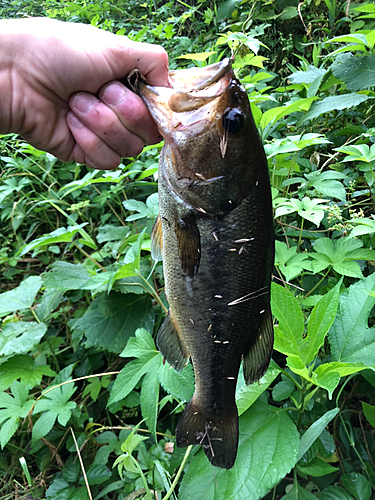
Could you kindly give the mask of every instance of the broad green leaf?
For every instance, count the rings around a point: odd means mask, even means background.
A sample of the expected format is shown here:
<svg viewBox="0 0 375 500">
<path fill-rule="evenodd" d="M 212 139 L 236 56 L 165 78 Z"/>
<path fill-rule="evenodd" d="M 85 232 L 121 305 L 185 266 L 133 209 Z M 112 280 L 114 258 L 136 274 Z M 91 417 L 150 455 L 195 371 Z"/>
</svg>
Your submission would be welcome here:
<svg viewBox="0 0 375 500">
<path fill-rule="evenodd" d="M 337 414 L 339 411 L 338 407 L 327 412 L 310 426 L 305 433 L 301 438 L 299 451 L 298 456 L 298 460 L 300 460 L 310 447 L 318 438 L 325 428 Z"/>
<path fill-rule="evenodd" d="M 150 359 L 155 356 L 158 352 L 153 339 L 149 332 L 143 328 L 140 328 L 135 331 L 135 337 L 130 338 L 125 348 L 121 353 L 120 356 L 124 357 Z"/>
<path fill-rule="evenodd" d="M 239 446 L 236 461 L 233 468 L 229 470 L 220 469 L 211 465 L 202 451 L 195 455 L 181 483 L 179 494 L 179 500 L 203 499 L 208 500 L 227 500 L 231 498 L 238 500 L 259 500 L 290 471 L 295 464 L 297 459 L 299 440 L 298 432 L 284 410 L 272 407 L 258 400 L 254 405 L 239 418 Z"/>
<path fill-rule="evenodd" d="M 32 440 L 35 441 L 42 438 L 48 434 L 57 420 L 61 426 L 65 426 L 71 417 L 72 411 L 77 406 L 75 402 L 69 400 L 77 389 L 73 383 L 69 383 L 61 386 L 57 386 L 52 390 L 44 395 L 36 404 L 33 413 L 35 414 L 43 412 L 34 425 L 32 433 Z"/>
<path fill-rule="evenodd" d="M 270 122 L 276 122 L 285 116 L 298 111 L 303 111 L 308 113 L 311 105 L 318 97 L 310 97 L 308 98 L 300 99 L 292 103 L 283 106 L 272 108 L 263 113 L 262 117 L 260 121 L 260 126 L 263 130 Z"/>
<path fill-rule="evenodd" d="M 297 464 L 297 469 L 304 474 L 309 475 L 315 477 L 321 477 L 339 470 L 338 468 L 334 467 L 319 457 L 315 457 L 312 461 L 307 464 Z"/>
<path fill-rule="evenodd" d="M 104 243 L 110 241 L 120 241 L 127 237 L 130 233 L 130 228 L 119 225 L 115 225 L 107 224 L 103 226 L 99 226 L 98 230 L 97 239 L 98 243 Z"/>
<path fill-rule="evenodd" d="M 0 390 L 8 389 L 14 380 L 20 379 L 24 383 L 34 387 L 39 385 L 44 375 L 51 377 L 55 376 L 57 374 L 47 365 L 40 365 L 36 366 L 33 357 L 26 355 L 17 355 L 0 365 Z"/>
<path fill-rule="evenodd" d="M 178 372 L 167 362 L 160 364 L 159 371 L 159 380 L 164 390 L 180 401 L 188 401 L 192 398 L 194 391 L 194 372 L 191 364 L 190 363 L 180 372 Z"/>
<path fill-rule="evenodd" d="M 341 476 L 341 480 L 344 487 L 353 495 L 356 500 L 370 500 L 372 491 L 371 485 L 369 481 L 361 474 L 357 472 L 352 472 L 350 473 L 344 474 Z"/>
<path fill-rule="evenodd" d="M 51 245 L 58 243 L 64 243 L 71 242 L 74 237 L 82 228 L 88 224 L 87 222 L 82 224 L 74 226 L 68 226 L 67 228 L 61 227 L 32 241 L 32 242 L 24 246 L 19 250 L 18 254 L 20 257 L 32 250 L 38 249 L 38 248 Z"/>
<path fill-rule="evenodd" d="M 278 321 L 278 325 L 274 328 L 275 334 L 274 348 L 285 355 L 299 358 L 301 347 L 304 341 L 303 337 L 304 331 L 304 317 L 298 301 L 290 291 L 282 286 L 272 283 L 271 300 L 271 306 L 272 312 Z"/>
<path fill-rule="evenodd" d="M 340 296 L 337 316 L 331 328 L 329 335 L 329 340 L 331 347 L 332 361 L 336 361 L 350 363 L 362 363 L 369 366 L 375 366 L 375 327 L 369 328 L 368 323 L 368 315 L 375 303 L 375 297 L 371 292 L 375 292 L 375 273 L 370 275 L 366 278 L 352 285 Z"/>
<path fill-rule="evenodd" d="M 91 485 L 101 484 L 105 482 L 112 476 L 112 472 L 108 467 L 103 464 L 93 464 L 86 470 L 86 474 L 88 482 Z M 78 484 L 85 484 L 84 478 L 82 476 Z"/>
<path fill-rule="evenodd" d="M 0 317 L 12 313 L 30 308 L 33 304 L 36 296 L 42 285 L 42 281 L 40 277 L 35 276 L 31 276 L 25 280 L 17 287 L 9 291 L 0 294 Z"/>
<path fill-rule="evenodd" d="M 288 76 L 288 80 L 295 84 L 298 83 L 303 83 L 310 84 L 314 82 L 318 77 L 322 77 L 328 71 L 322 68 L 317 68 L 313 65 L 309 65 L 308 69 L 304 71 L 299 71 L 295 72 Z"/>
<path fill-rule="evenodd" d="M 159 386 L 158 371 L 148 371 L 142 381 L 140 399 L 142 416 L 145 421 L 148 428 L 154 437 L 155 441 L 157 441 L 156 436 L 156 426 L 158 413 L 159 393 Z"/>
<path fill-rule="evenodd" d="M 129 338 L 134 335 L 136 328 L 143 327 L 148 330 L 152 330 L 154 321 L 154 311 L 152 307 L 151 299 L 146 295 L 123 294 L 112 291 L 109 295 L 105 294 L 99 295 L 91 304 L 84 315 L 75 324 L 75 328 L 86 336 L 86 348 L 94 346 L 114 352 L 118 353 L 123 350 Z"/>
<path fill-rule="evenodd" d="M 240 369 L 239 377 L 236 389 L 236 401 L 239 415 L 241 415 L 251 406 L 276 378 L 280 372 L 280 369 L 276 363 L 271 359 L 270 365 L 265 375 L 257 382 L 250 385 L 246 385 L 243 375 L 243 370 Z"/>
<path fill-rule="evenodd" d="M 370 147 L 366 144 L 357 144 L 359 145 L 342 146 L 334 150 L 348 155 L 341 161 L 347 162 L 345 161 L 359 161 L 369 163 L 373 162 L 375 159 L 375 144 Z"/>
<path fill-rule="evenodd" d="M 332 66 L 332 71 L 335 77 L 340 79 L 345 83 L 348 90 L 353 91 L 357 91 L 367 89 L 369 89 L 375 85 L 375 56 L 365 56 L 363 57 L 353 57 L 346 59 L 343 63 Z"/>
<path fill-rule="evenodd" d="M 367 42 L 366 35 L 359 33 L 352 33 L 354 34 L 343 35 L 335 37 L 327 41 L 326 43 L 350 43 L 367 45 Z"/>
<path fill-rule="evenodd" d="M 346 193 L 344 185 L 338 181 L 346 178 L 346 175 L 340 172 L 326 171 L 328 172 L 312 172 L 308 174 L 305 174 L 305 176 L 308 180 L 310 185 L 312 186 L 320 193 L 324 196 L 327 196 L 341 200 L 346 200 Z"/>
<path fill-rule="evenodd" d="M 47 325 L 43 323 L 29 322 L 24 322 L 20 321 L 18 322 L 9 322 L 4 325 L 1 333 L 0 342 L 0 356 L 7 356 L 15 354 L 20 354 L 27 353 L 33 349 L 36 344 L 38 344 L 41 339 L 47 331 Z"/>
<path fill-rule="evenodd" d="M 40 321 L 46 320 L 53 311 L 62 303 L 63 299 L 63 294 L 61 291 L 53 289 L 46 289 L 44 292 L 42 297 L 40 301 L 37 305 L 35 309 L 36 314 Z"/>
<path fill-rule="evenodd" d="M 375 428 L 375 406 L 372 406 L 365 402 L 362 402 L 362 409 L 365 416 L 369 423 Z"/>
<path fill-rule="evenodd" d="M 285 242 L 275 240 L 275 264 L 279 269 L 285 277 L 288 282 L 293 279 L 300 274 L 303 269 L 311 270 L 311 262 L 309 258 L 309 254 L 305 253 L 297 253 L 297 248 L 296 246 L 288 248 Z"/>
<path fill-rule="evenodd" d="M 343 94 L 334 96 L 330 96 L 325 98 L 320 101 L 315 103 L 311 106 L 310 110 L 305 113 L 303 117 L 300 121 L 301 124 L 313 119 L 319 116 L 330 112 L 354 107 L 369 99 L 368 95 L 356 93 L 351 93 L 349 94 Z"/>
<path fill-rule="evenodd" d="M 29 386 L 25 383 L 14 381 L 10 390 L 11 394 L 4 392 L 0 392 L 0 444 L 3 449 L 17 430 L 20 419 L 25 419 L 33 406 L 34 400 L 28 400 Z"/>
<path fill-rule="evenodd" d="M 296 211 L 301 217 L 310 221 L 319 226 L 322 219 L 323 219 L 325 211 L 328 207 L 326 204 L 327 200 L 319 199 L 310 199 L 309 197 L 305 197 L 301 200 L 294 198 L 289 200 L 279 199 L 281 201 L 275 200 L 275 204 L 277 204 L 275 215 L 277 217 L 282 216 L 280 215 L 290 214 Z"/>
<path fill-rule="evenodd" d="M 319 499 L 324 500 L 353 500 L 353 498 L 347 491 L 342 488 L 338 486 L 328 486 L 330 487 L 324 489 L 317 495 Z"/>
<path fill-rule="evenodd" d="M 307 335 L 301 347 L 301 351 L 300 357 L 303 363 L 307 366 L 314 359 L 323 343 L 326 336 L 335 318 L 337 310 L 342 278 L 336 286 L 325 295 L 323 297 L 313 309 L 310 315 L 308 326 Z"/>
<path fill-rule="evenodd" d="M 186 54 L 179 56 L 178 55 L 178 59 L 187 59 L 189 60 L 203 62 L 207 60 L 211 55 L 215 54 L 215 52 L 213 51 L 208 51 L 210 52 L 206 52 L 191 54 Z"/>
<path fill-rule="evenodd" d="M 340 378 L 356 373 L 360 372 L 367 369 L 373 369 L 375 372 L 375 367 L 368 366 L 362 363 L 353 363 L 331 362 L 320 365 L 314 370 L 313 375 L 315 383 L 321 387 L 325 388 L 329 393 L 329 397 L 332 398 L 332 394 L 338 385 Z"/>
<path fill-rule="evenodd" d="M 43 274 L 43 283 L 45 287 L 62 291 L 77 290 L 81 289 L 83 285 L 89 281 L 90 275 L 86 269 L 80 264 L 73 264 L 68 262 L 58 261 L 53 263 L 49 271 Z"/>
<path fill-rule="evenodd" d="M 281 498 L 281 500 L 316 500 L 316 496 L 311 493 L 305 489 L 301 486 L 299 484 L 296 480 L 292 487 L 288 492 L 288 493 Z"/>
<path fill-rule="evenodd" d="M 296 387 L 294 383 L 290 380 L 286 378 L 285 377 L 282 381 L 277 383 L 273 388 L 272 393 L 272 397 L 274 401 L 282 401 L 288 398 L 296 389 Z"/>
</svg>

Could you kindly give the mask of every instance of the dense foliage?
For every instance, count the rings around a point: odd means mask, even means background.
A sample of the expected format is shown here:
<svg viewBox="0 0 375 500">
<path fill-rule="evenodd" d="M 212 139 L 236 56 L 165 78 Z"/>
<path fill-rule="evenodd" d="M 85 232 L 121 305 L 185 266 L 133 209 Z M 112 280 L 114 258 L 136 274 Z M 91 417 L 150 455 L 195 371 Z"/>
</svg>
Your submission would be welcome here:
<svg viewBox="0 0 375 500">
<path fill-rule="evenodd" d="M 72 22 L 88 23 L 137 40 L 163 44 L 169 54 L 172 68 L 213 63 L 225 55 L 235 54 L 235 69 L 247 90 L 268 157 L 275 209 L 276 252 L 272 304 L 275 321 L 275 352 L 269 370 L 259 383 L 247 388 L 241 375 L 236 393 L 241 422 L 239 452 L 235 467 L 229 471 L 213 468 L 199 448 L 186 451 L 173 447 L 175 426 L 186 401 L 192 396 L 194 381 L 191 365 L 178 374 L 164 363 L 153 342 L 166 310 L 162 266 L 150 260 L 150 232 L 158 211 L 157 196 L 158 146 L 146 148 L 138 158 L 127 158 L 116 172 L 96 172 L 74 163 L 64 165 L 13 135 L 0 136 L 0 266 L 2 277 L 0 292 L 0 499 L 43 498 L 50 500 L 162 498 L 227 500 L 290 499 L 371 500 L 375 490 L 375 249 L 375 91 L 375 5 L 371 2 L 330 0 L 220 1 L 177 2 L 95 1 L 42 1 L 2 0 L 1 17 L 48 16 Z"/>
</svg>

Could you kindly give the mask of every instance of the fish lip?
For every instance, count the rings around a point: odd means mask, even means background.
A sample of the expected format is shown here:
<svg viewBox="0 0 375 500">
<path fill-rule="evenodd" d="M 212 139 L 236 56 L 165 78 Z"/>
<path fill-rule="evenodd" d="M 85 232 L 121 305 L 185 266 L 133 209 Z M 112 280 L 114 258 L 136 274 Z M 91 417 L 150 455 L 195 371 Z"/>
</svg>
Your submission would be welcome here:
<svg viewBox="0 0 375 500">
<path fill-rule="evenodd" d="M 158 125 L 159 130 L 165 139 L 175 131 L 182 132 L 186 129 L 196 125 L 203 128 L 203 123 L 210 122 L 207 105 L 224 94 L 234 79 L 231 61 L 228 57 L 217 63 L 203 68 L 189 68 L 185 70 L 170 71 L 172 87 L 160 87 L 148 85 L 141 81 L 139 83 L 139 93 Z"/>
</svg>

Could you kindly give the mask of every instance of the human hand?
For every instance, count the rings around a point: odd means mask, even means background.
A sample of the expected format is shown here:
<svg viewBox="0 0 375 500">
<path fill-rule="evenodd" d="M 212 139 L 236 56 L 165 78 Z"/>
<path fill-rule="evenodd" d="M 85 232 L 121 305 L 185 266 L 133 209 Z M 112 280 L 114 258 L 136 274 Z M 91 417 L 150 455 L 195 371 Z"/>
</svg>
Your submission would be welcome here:
<svg viewBox="0 0 375 500">
<path fill-rule="evenodd" d="M 154 144 L 161 140 L 156 126 L 141 99 L 121 83 L 134 68 L 138 68 L 152 85 L 168 86 L 168 56 L 160 46 L 134 42 L 122 36 L 115 35 L 88 25 L 62 22 L 46 18 L 0 20 L 0 133 L 17 133 L 35 147 L 51 153 L 63 161 L 73 161 L 102 169 L 113 169 L 119 165 L 121 157 L 134 156 L 142 151 L 144 144 Z"/>
</svg>

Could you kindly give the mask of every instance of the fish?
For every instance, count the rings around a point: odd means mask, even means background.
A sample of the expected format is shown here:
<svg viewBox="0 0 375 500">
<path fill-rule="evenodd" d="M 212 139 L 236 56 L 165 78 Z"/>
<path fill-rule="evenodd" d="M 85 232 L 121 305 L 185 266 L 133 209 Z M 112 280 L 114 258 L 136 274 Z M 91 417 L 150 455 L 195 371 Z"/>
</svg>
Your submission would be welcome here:
<svg viewBox="0 0 375 500">
<path fill-rule="evenodd" d="M 152 258 L 163 261 L 165 292 L 169 305 L 169 312 L 157 335 L 157 346 L 166 361 L 178 371 L 182 370 L 191 358 L 195 376 L 195 391 L 192 399 L 188 402 L 175 430 L 177 447 L 200 444 L 208 459 L 214 466 L 230 470 L 234 465 L 238 448 L 239 422 L 235 398 L 236 387 L 241 361 L 246 385 L 259 380 L 268 368 L 273 348 L 273 326 L 270 305 L 270 288 L 274 256 L 274 240 L 271 190 L 266 156 L 252 114 L 246 91 L 235 76 L 230 58 L 202 68 L 192 68 L 170 71 L 170 87 L 155 87 L 139 80 L 137 89 L 164 139 L 158 175 L 159 215 L 152 231 Z"/>
</svg>

